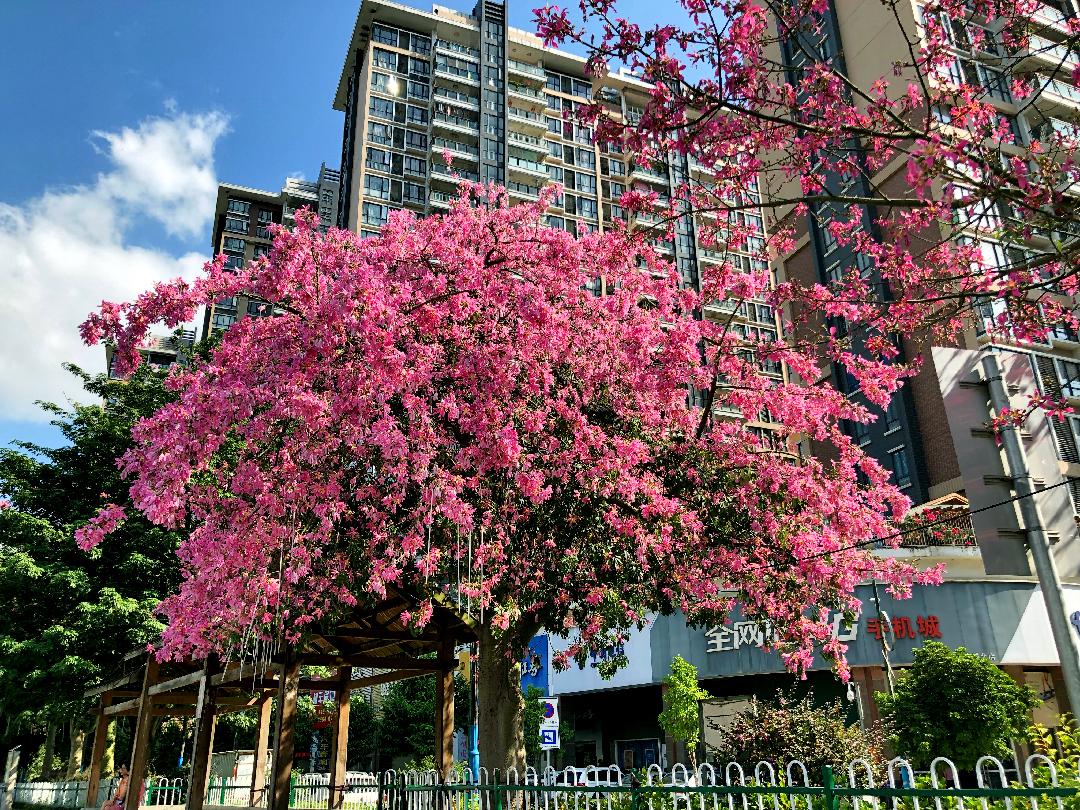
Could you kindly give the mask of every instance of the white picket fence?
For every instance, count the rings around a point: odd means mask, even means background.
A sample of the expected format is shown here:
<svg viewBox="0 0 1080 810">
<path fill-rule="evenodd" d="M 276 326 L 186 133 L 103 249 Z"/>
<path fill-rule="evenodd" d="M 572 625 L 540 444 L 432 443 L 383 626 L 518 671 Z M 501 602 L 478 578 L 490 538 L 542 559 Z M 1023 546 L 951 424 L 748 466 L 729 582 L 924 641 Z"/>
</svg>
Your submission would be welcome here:
<svg viewBox="0 0 1080 810">
<path fill-rule="evenodd" d="M 656 764 L 631 774 L 614 765 L 540 770 L 531 767 L 495 774 L 482 767 L 476 779 L 468 769 L 457 769 L 445 783 L 436 771 L 388 771 L 381 774 L 385 794 L 394 793 L 393 787 L 475 786 L 481 788 L 498 784 L 506 788 L 500 800 L 497 791 L 480 790 L 456 794 L 468 802 L 449 801 L 436 790 L 399 790 L 391 802 L 392 810 L 495 810 L 512 806 L 528 810 L 625 810 L 626 787 L 643 788 L 639 810 L 784 810 L 825 810 L 822 773 L 812 774 L 804 763 L 793 759 L 778 773 L 773 763 L 761 762 L 750 768 L 734 762 L 724 765 L 702 764 L 694 771 L 679 763 L 666 771 Z M 891 810 L 901 805 L 916 810 L 990 810 L 991 806 L 1014 810 L 1066 810 L 1062 797 L 1028 796 L 965 797 L 959 790 L 960 772 L 952 761 L 941 756 L 932 761 L 929 771 L 916 772 L 908 761 L 899 757 L 877 767 L 865 760 L 853 760 L 842 772 L 834 773 L 834 787 L 855 790 L 895 789 L 905 790 L 917 787 L 917 776 L 933 790 L 942 791 L 947 795 L 921 797 L 913 794 L 889 798 L 865 794 L 847 796 L 843 805 L 851 810 Z M 974 772 L 978 789 L 1058 787 L 1065 777 L 1073 787 L 1080 783 L 1080 772 L 1059 773 L 1051 759 L 1037 753 L 1026 760 L 1018 772 L 993 756 L 979 758 Z M 515 786 L 581 787 L 581 791 L 514 791 Z M 738 788 L 777 788 L 772 793 L 740 793 Z M 801 794 L 785 793 L 784 787 L 814 789 Z M 735 793 L 708 790 L 727 786 L 736 788 Z M 648 787 L 664 789 L 650 795 Z M 517 795 L 516 804 L 507 797 Z"/>
</svg>

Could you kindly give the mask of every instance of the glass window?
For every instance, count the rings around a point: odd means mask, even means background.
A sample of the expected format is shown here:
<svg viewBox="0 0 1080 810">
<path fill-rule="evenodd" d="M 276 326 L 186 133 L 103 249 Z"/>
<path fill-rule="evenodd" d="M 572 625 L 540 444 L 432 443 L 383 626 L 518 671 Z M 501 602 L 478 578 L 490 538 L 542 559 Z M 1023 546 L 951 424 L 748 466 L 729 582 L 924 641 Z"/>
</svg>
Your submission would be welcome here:
<svg viewBox="0 0 1080 810">
<path fill-rule="evenodd" d="M 251 203 L 246 201 L 230 198 L 228 201 L 227 208 L 228 212 L 238 214 L 242 216 L 246 216 L 249 214 Z"/>
<path fill-rule="evenodd" d="M 900 393 L 895 393 L 890 401 L 885 413 L 885 427 L 887 432 L 897 429 L 901 426 L 901 420 L 899 399 Z"/>
<path fill-rule="evenodd" d="M 389 199 L 390 191 L 390 183 L 389 179 L 378 175 L 365 175 L 365 194 L 374 197 L 381 199 Z"/>
<path fill-rule="evenodd" d="M 595 175 L 582 173 L 577 173 L 577 179 L 576 188 L 580 191 L 595 194 L 596 192 L 596 180 Z"/>
<path fill-rule="evenodd" d="M 425 187 L 420 184 L 406 182 L 404 185 L 404 201 L 421 204 L 425 202 Z"/>
<path fill-rule="evenodd" d="M 383 145 L 391 145 L 392 141 L 392 127 L 386 124 L 382 124 L 377 122 L 368 122 L 368 140 Z"/>
<path fill-rule="evenodd" d="M 1059 359 L 1055 359 L 1054 363 L 1056 368 L 1059 382 L 1063 396 L 1070 397 L 1080 397 L 1080 363 Z"/>
<path fill-rule="evenodd" d="M 264 209 L 258 211 L 257 220 L 259 224 L 269 224 L 273 222 L 273 211 Z"/>
<path fill-rule="evenodd" d="M 412 105 L 408 105 L 407 123 L 415 125 L 424 126 L 428 123 L 428 109 Z"/>
<path fill-rule="evenodd" d="M 900 447 L 890 451 L 890 456 L 895 485 L 901 489 L 910 486 L 912 482 L 905 447 Z"/>
<path fill-rule="evenodd" d="M 371 96 L 369 103 L 369 112 L 372 116 L 393 121 L 396 105 L 392 100 Z"/>
<path fill-rule="evenodd" d="M 248 229 L 248 220 L 231 217 L 226 217 L 224 228 L 227 231 L 237 233 L 247 233 Z"/>
<path fill-rule="evenodd" d="M 595 199 L 581 197 L 578 201 L 578 214 L 589 219 L 597 219 L 598 213 L 597 203 Z"/>
<path fill-rule="evenodd" d="M 366 167 L 380 171 L 390 172 L 391 163 L 391 153 L 386 150 L 368 147 L 366 155 L 367 155 L 365 162 Z"/>
<path fill-rule="evenodd" d="M 573 95 L 585 98 L 591 98 L 591 85 L 587 82 L 580 80 L 574 79 L 572 85 L 573 91 Z"/>
<path fill-rule="evenodd" d="M 376 67 L 392 70 L 395 70 L 397 65 L 397 54 L 377 47 L 372 49 L 372 64 Z"/>
<path fill-rule="evenodd" d="M 595 168 L 595 153 L 590 149 L 577 148 L 575 152 L 576 165 L 582 167 Z"/>
<path fill-rule="evenodd" d="M 387 206 L 375 203 L 368 202 L 364 202 L 362 209 L 362 220 L 364 224 L 379 226 L 386 224 L 389 210 Z"/>
<path fill-rule="evenodd" d="M 223 241 L 224 250 L 233 252 L 244 253 L 246 246 L 246 240 L 233 237 L 225 237 Z"/>
<path fill-rule="evenodd" d="M 269 255 L 271 249 L 270 246 L 264 245 L 255 245 L 253 249 L 253 254 L 254 258 L 258 258 Z"/>
<path fill-rule="evenodd" d="M 394 46 L 398 46 L 399 38 L 398 31 L 382 24 L 376 23 L 372 25 L 372 41 Z"/>
<path fill-rule="evenodd" d="M 430 94 L 430 88 L 426 81 L 410 80 L 408 83 L 408 97 L 411 99 L 428 99 Z"/>
<path fill-rule="evenodd" d="M 412 130 L 406 130 L 405 137 L 405 144 L 407 148 L 426 150 L 428 145 L 428 137 L 426 133 L 417 132 Z"/>
<path fill-rule="evenodd" d="M 403 163 L 403 173 L 422 176 L 426 175 L 426 163 L 423 159 L 411 156 L 405 156 Z"/>
</svg>

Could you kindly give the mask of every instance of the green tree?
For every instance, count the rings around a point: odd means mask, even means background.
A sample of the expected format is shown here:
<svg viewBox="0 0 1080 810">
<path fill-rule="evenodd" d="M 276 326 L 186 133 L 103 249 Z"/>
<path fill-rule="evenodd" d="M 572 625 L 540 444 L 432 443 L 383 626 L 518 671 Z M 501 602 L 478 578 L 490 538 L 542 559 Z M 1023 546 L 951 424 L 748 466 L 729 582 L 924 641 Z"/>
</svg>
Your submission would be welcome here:
<svg viewBox="0 0 1080 810">
<path fill-rule="evenodd" d="M 390 758 L 400 757 L 417 762 L 434 755 L 436 696 L 436 679 L 428 675 L 394 682 L 389 688 L 383 700 L 378 723 L 380 756 Z M 465 726 L 468 713 L 469 697 L 466 683 L 460 675 L 455 675 L 455 725 L 460 728 Z"/>
<path fill-rule="evenodd" d="M 1031 688 L 1017 683 L 986 657 L 971 653 L 962 647 L 952 650 L 939 642 L 929 642 L 915 651 L 913 665 L 898 677 L 894 696 L 881 693 L 875 695 L 883 715 L 892 724 L 897 752 L 908 758 L 918 767 L 926 767 L 935 756 L 949 756 L 961 770 L 973 770 L 977 759 L 982 755 L 1006 756 L 1010 754 L 1009 739 L 1026 735 L 1030 721 L 1029 713 L 1040 702 Z"/>
<path fill-rule="evenodd" d="M 864 729 L 860 725 L 848 725 L 846 707 L 838 700 L 818 707 L 809 694 L 799 699 L 780 691 L 772 703 L 751 699 L 749 706 L 735 715 L 730 725 L 718 736 L 719 744 L 708 751 L 709 758 L 718 763 L 737 762 L 750 767 L 760 761 L 771 762 L 781 773 L 788 762 L 796 759 L 803 762 L 811 775 L 820 775 L 822 766 L 829 765 L 839 771 L 852 760 L 858 758 L 874 763 L 884 762 L 885 731 L 879 725 Z"/>
<path fill-rule="evenodd" d="M 118 530 L 117 541 L 88 554 L 77 548 L 72 534 L 108 502 L 128 504 L 127 487 L 114 461 L 131 443 L 131 426 L 173 398 L 163 385 L 164 373 L 145 366 L 127 382 L 110 381 L 105 375 L 90 375 L 74 366 L 67 366 L 97 403 L 72 405 L 69 410 L 48 402 L 41 405 L 68 442 L 56 449 L 22 441 L 0 451 L 0 493 L 6 500 L 0 511 L 0 604 L 0 680 L 0 750 L 29 727 L 58 729 L 67 725 L 69 740 L 79 742 L 87 716 L 83 691 L 116 669 L 125 653 L 156 638 L 163 627 L 154 614 L 159 598 L 179 587 L 179 562 L 174 553 L 179 535 L 149 524 L 136 509 L 129 509 L 130 519 Z"/>
<path fill-rule="evenodd" d="M 672 661 L 670 674 L 664 679 L 664 708 L 659 717 L 659 723 L 666 733 L 685 743 L 692 768 L 696 768 L 697 750 L 701 735 L 700 702 L 710 697 L 709 693 L 699 686 L 696 667 L 686 661 L 680 656 L 676 655 Z"/>
</svg>

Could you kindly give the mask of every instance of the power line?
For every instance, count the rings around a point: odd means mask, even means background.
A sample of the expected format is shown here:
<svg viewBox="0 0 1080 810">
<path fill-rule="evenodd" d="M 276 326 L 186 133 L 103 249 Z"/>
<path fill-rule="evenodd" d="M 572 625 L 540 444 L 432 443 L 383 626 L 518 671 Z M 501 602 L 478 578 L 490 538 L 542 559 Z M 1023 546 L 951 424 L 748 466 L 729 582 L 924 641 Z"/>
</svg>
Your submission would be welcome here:
<svg viewBox="0 0 1080 810">
<path fill-rule="evenodd" d="M 910 534 L 916 533 L 935 526 L 954 521 L 959 515 L 954 515 L 924 524 L 916 529 L 901 530 L 893 534 L 882 537 L 873 537 L 848 546 L 832 549 L 796 559 L 795 562 L 803 562 L 821 558 L 833 554 L 883 542 Z M 975 509 L 965 510 L 962 514 L 967 517 L 1002 506 L 1072 483 L 1075 479 L 1066 478 L 1059 482 L 1034 491 L 1028 495 L 1017 495 L 1004 500 Z M 752 571 L 775 567 L 775 564 L 761 564 L 744 570 Z"/>
</svg>

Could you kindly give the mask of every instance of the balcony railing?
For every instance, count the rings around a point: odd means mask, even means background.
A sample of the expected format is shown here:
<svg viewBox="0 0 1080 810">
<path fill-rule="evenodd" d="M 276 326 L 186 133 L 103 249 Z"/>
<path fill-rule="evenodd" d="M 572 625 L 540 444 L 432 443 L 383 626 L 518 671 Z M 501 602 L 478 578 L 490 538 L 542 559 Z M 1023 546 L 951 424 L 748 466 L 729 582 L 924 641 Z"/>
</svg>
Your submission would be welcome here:
<svg viewBox="0 0 1080 810">
<path fill-rule="evenodd" d="M 507 139 L 512 145 L 527 149 L 531 149 L 542 152 L 547 152 L 547 146 L 545 141 L 541 138 L 511 131 L 507 132 Z"/>
<path fill-rule="evenodd" d="M 437 152 L 444 150 L 465 154 L 477 159 L 479 155 L 479 148 L 457 141 L 450 140 L 439 137 L 434 137 L 432 141 L 432 149 Z"/>
<path fill-rule="evenodd" d="M 507 158 L 509 167 L 532 172 L 547 176 L 547 167 L 540 163 L 511 155 Z"/>
<path fill-rule="evenodd" d="M 1031 81 L 1034 85 L 1033 89 L 1038 94 L 1053 93 L 1075 104 L 1080 104 L 1080 89 L 1067 83 L 1038 74 L 1031 77 Z"/>
<path fill-rule="evenodd" d="M 523 85 L 517 84 L 511 82 L 508 86 L 509 92 L 537 100 L 541 100 L 544 98 L 544 94 L 536 90 Z"/>
<path fill-rule="evenodd" d="M 452 182 L 458 182 L 463 179 L 479 182 L 479 177 L 478 173 L 460 168 L 456 166 L 452 168 L 439 163 L 432 163 L 431 173 L 433 177 Z"/>
<path fill-rule="evenodd" d="M 465 128 L 475 132 L 479 132 L 479 122 L 460 116 L 450 115 L 437 112 L 434 116 L 434 122 Z"/>
<path fill-rule="evenodd" d="M 509 69 L 515 71 L 540 78 L 545 78 L 545 73 L 543 69 L 537 66 L 526 63 L 513 59 L 507 59 Z"/>
<path fill-rule="evenodd" d="M 436 48 L 445 50 L 479 60 L 480 58 L 480 52 L 478 49 L 441 39 L 436 39 Z"/>
<path fill-rule="evenodd" d="M 546 128 L 545 117 L 534 112 L 511 106 L 508 109 L 509 116 L 512 118 L 526 121 L 532 124 Z"/>
<path fill-rule="evenodd" d="M 934 511 L 929 509 L 906 518 L 901 524 L 900 529 L 901 534 L 900 548 L 961 547 L 978 547 L 970 517 L 966 510 Z"/>
<path fill-rule="evenodd" d="M 536 187 L 514 181 L 507 181 L 506 188 L 509 192 L 532 199 L 538 199 L 540 192 L 540 187 Z"/>
<path fill-rule="evenodd" d="M 479 99 L 464 93 L 454 90 L 436 86 L 433 91 L 434 96 L 439 99 L 445 100 L 451 103 L 465 105 L 472 107 L 478 108 L 479 104 Z"/>
</svg>

